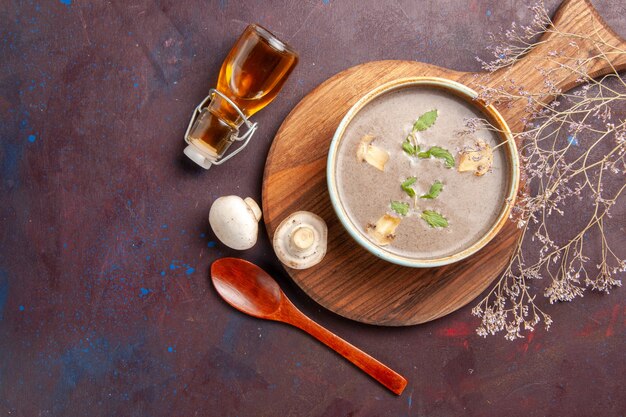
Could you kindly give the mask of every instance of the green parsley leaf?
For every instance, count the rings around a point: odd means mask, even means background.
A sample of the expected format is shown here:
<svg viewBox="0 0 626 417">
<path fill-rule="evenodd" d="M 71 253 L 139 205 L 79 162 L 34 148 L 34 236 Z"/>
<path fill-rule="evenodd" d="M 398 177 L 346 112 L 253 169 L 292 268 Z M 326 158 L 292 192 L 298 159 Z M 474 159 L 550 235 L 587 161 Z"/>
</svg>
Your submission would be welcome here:
<svg viewBox="0 0 626 417">
<path fill-rule="evenodd" d="M 435 109 L 421 115 L 418 119 L 413 126 L 413 132 L 419 131 L 423 131 L 427 129 L 433 125 L 437 119 L 438 113 L 436 109 Z"/>
<path fill-rule="evenodd" d="M 443 184 L 441 181 L 437 180 L 432 184 L 428 193 L 421 196 L 420 198 L 429 199 L 433 199 L 437 197 L 443 189 Z"/>
<path fill-rule="evenodd" d="M 391 209 L 400 215 L 405 216 L 407 215 L 409 208 L 409 204 L 404 202 L 396 201 L 392 201 L 391 204 Z"/>
<path fill-rule="evenodd" d="M 434 211 L 428 210 L 422 211 L 421 218 L 425 220 L 432 228 L 439 227 L 443 228 L 448 227 L 448 223 L 447 219 L 440 214 Z"/>
<path fill-rule="evenodd" d="M 431 155 L 429 151 L 422 151 L 424 152 L 420 152 L 416 155 L 420 158 L 425 159 L 430 158 Z"/>
<path fill-rule="evenodd" d="M 438 146 L 432 146 L 428 151 L 429 156 L 444 160 L 444 163 L 447 168 L 453 168 L 455 165 L 455 160 L 451 153 L 447 150 Z M 421 157 L 423 156 L 419 156 L 424 152 L 422 152 L 417 156 Z"/>
<path fill-rule="evenodd" d="M 406 192 L 409 197 L 413 197 L 416 195 L 415 190 L 411 187 L 416 181 L 416 177 L 410 177 L 405 180 L 405 181 L 401 183 L 401 186 L 402 190 Z"/>
<path fill-rule="evenodd" d="M 412 145 L 410 140 L 408 136 L 405 141 L 402 145 L 402 148 L 404 152 L 411 156 L 413 156 L 419 152 L 420 152 L 420 147 L 417 145 Z"/>
</svg>

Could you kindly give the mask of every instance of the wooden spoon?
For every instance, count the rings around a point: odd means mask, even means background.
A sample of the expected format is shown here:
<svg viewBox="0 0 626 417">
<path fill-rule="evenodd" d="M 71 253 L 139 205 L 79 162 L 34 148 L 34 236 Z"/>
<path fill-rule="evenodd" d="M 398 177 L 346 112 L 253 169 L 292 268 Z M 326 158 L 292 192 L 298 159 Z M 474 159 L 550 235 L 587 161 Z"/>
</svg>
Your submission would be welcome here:
<svg viewBox="0 0 626 417">
<path fill-rule="evenodd" d="M 276 281 L 263 270 L 257 266 L 245 260 L 234 258 L 223 258 L 214 262 L 211 267 L 211 275 L 213 284 L 218 292 L 225 301 L 235 308 L 254 317 L 288 323 L 308 333 L 347 359 L 397 395 L 401 394 L 407 384 L 406 379 L 380 362 L 313 321 L 307 317 L 295 307 L 281 290 Z"/>
</svg>

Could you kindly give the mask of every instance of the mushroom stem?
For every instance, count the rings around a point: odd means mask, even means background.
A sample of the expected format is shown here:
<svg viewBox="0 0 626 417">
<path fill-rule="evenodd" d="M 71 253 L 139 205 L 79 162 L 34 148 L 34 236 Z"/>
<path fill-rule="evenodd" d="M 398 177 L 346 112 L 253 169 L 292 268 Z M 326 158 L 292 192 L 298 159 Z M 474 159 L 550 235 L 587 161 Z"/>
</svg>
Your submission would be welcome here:
<svg viewBox="0 0 626 417">
<path fill-rule="evenodd" d="M 254 215 L 257 221 L 259 221 L 260 220 L 262 216 L 262 212 L 259 206 L 256 202 L 255 200 L 250 197 L 247 197 L 243 200 L 250 209 Z"/>
<path fill-rule="evenodd" d="M 313 229 L 307 226 L 298 227 L 291 235 L 290 240 L 292 245 L 296 250 L 303 251 L 310 248 L 315 242 L 315 234 Z"/>
</svg>

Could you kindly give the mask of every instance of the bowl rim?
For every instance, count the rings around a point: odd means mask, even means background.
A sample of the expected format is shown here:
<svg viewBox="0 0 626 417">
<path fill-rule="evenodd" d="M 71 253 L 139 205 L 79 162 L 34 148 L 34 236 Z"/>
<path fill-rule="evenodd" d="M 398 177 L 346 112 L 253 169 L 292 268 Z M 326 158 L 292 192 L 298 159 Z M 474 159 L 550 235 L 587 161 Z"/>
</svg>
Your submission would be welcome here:
<svg viewBox="0 0 626 417">
<path fill-rule="evenodd" d="M 343 227 L 358 244 L 379 258 L 395 264 L 408 267 L 423 268 L 443 266 L 454 263 L 473 255 L 489 243 L 502 228 L 508 219 L 518 193 L 520 176 L 519 158 L 516 144 L 508 125 L 502 116 L 495 107 L 480 100 L 477 92 L 461 83 L 441 77 L 421 77 L 413 77 L 401 78 L 383 84 L 368 92 L 353 105 L 343 117 L 334 134 L 329 147 L 326 171 L 327 186 L 332 206 Z M 341 202 L 338 191 L 336 175 L 337 151 L 348 125 L 361 109 L 375 99 L 385 94 L 402 89 L 416 86 L 433 87 L 443 89 L 473 105 L 485 115 L 490 117 L 500 131 L 498 136 L 506 143 L 503 147 L 509 167 L 508 178 L 509 182 L 507 191 L 501 211 L 489 230 L 479 239 L 468 247 L 454 254 L 442 257 L 429 259 L 416 259 L 390 252 L 370 241 L 351 221 Z"/>
</svg>

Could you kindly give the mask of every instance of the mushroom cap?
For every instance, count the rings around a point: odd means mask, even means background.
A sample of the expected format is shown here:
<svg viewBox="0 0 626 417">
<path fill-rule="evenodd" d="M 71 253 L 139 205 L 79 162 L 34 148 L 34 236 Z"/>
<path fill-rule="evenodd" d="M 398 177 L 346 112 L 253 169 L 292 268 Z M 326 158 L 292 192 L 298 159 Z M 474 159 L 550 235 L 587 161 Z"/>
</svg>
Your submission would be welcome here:
<svg viewBox="0 0 626 417">
<path fill-rule="evenodd" d="M 215 200 L 211 207 L 209 214 L 209 221 L 212 229 L 218 239 L 227 246 L 233 249 L 240 250 L 248 249 L 252 247 L 256 244 L 258 233 L 258 222 L 261 216 L 261 212 L 257 203 L 249 197 L 244 200 L 240 197 L 232 195 L 221 197 Z"/>
<path fill-rule="evenodd" d="M 327 248 L 327 228 L 326 224 L 322 218 L 310 212 L 304 211 L 298 211 L 293 213 L 281 222 L 277 228 L 273 240 L 273 245 L 276 255 L 283 264 L 294 269 L 304 269 L 309 268 L 317 264 L 324 258 Z"/>
</svg>

